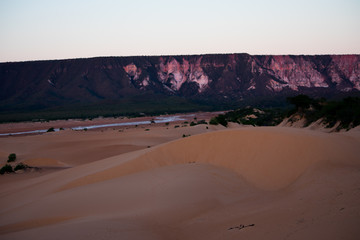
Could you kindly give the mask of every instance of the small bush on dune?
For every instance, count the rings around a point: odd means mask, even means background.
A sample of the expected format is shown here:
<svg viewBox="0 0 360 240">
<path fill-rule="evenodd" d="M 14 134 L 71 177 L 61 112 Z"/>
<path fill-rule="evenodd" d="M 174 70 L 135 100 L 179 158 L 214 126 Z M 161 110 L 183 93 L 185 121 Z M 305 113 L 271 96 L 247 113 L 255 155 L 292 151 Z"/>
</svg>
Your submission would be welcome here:
<svg viewBox="0 0 360 240">
<path fill-rule="evenodd" d="M 192 121 L 190 124 L 190 126 L 193 126 L 198 125 L 196 123 Z"/>
<path fill-rule="evenodd" d="M 226 116 L 222 114 L 218 115 L 218 116 L 213 118 L 210 120 L 210 124 L 215 125 L 221 124 L 222 125 L 226 127 L 227 127 L 228 123 L 226 119 Z"/>
<path fill-rule="evenodd" d="M 213 119 L 212 117 L 209 123 L 212 125 L 218 125 L 219 124 L 216 118 L 217 117 L 213 117 Z"/>
<path fill-rule="evenodd" d="M 201 120 L 197 122 L 198 125 L 203 124 L 208 124 L 205 120 Z"/>
<path fill-rule="evenodd" d="M 190 124 L 190 126 L 194 126 L 202 124 L 208 124 L 205 120 L 201 120 L 197 122 L 193 122 L 193 120 Z"/>
<path fill-rule="evenodd" d="M 10 173 L 14 172 L 14 171 L 11 165 L 7 164 L 3 166 L 0 170 L 0 174 L 2 175 L 6 173 Z"/>
<path fill-rule="evenodd" d="M 15 166 L 14 171 L 25 169 L 29 168 L 29 166 L 25 164 L 21 163 L 19 163 L 19 164 Z"/>
<path fill-rule="evenodd" d="M 12 154 L 9 154 L 7 162 L 14 162 L 16 159 L 16 154 L 14 153 L 10 153 Z"/>
<path fill-rule="evenodd" d="M 296 107 L 289 113 L 292 114 L 297 113 L 305 118 L 306 122 L 305 126 L 307 126 L 321 118 L 323 119 L 323 123 L 325 124 L 327 128 L 331 128 L 335 126 L 336 123 L 340 123 L 336 130 L 344 129 L 348 130 L 359 125 L 360 125 L 360 98 L 356 97 L 348 97 L 343 99 L 339 101 L 327 101 L 324 99 L 312 99 L 304 95 L 300 95 L 292 98 L 288 98 L 288 101 Z"/>
</svg>

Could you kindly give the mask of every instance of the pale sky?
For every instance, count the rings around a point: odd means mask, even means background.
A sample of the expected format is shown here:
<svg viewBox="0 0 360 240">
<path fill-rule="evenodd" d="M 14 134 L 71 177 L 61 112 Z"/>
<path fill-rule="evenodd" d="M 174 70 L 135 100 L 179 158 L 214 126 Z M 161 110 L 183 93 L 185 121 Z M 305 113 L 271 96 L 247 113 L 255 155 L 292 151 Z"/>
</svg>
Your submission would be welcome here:
<svg viewBox="0 0 360 240">
<path fill-rule="evenodd" d="M 13 61 L 59 59 L 104 56 L 158 55 L 222 53 L 275 54 L 360 54 L 360 0 L 221 0 L 217 1 L 207 0 L 184 0 L 178 1 L 160 0 L 10 0 L 0 0 L 0 62 Z"/>
</svg>

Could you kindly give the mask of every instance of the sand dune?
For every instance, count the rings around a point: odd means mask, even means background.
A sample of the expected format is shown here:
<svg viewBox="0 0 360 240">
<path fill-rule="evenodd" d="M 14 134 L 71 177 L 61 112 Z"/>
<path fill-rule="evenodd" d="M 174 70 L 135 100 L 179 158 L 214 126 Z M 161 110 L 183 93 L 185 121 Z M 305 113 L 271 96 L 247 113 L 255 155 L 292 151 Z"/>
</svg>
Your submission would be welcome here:
<svg viewBox="0 0 360 240">
<path fill-rule="evenodd" d="M 8 154 L 13 152 L 17 154 L 18 161 L 24 161 L 30 159 L 52 159 L 63 163 L 70 166 L 76 166 L 114 156 L 124 153 L 146 148 L 173 140 L 181 138 L 183 134 L 192 135 L 222 128 L 215 126 L 210 126 L 208 130 L 204 125 L 200 125 L 189 128 L 174 128 L 174 124 L 167 127 L 150 127 L 151 131 L 145 131 L 146 128 L 135 128 L 129 129 L 125 128 L 113 130 L 109 129 L 94 131 L 72 131 L 70 130 L 31 136 L 4 137 L 0 138 L 0 156 L 5 164 Z M 48 165 L 52 164 L 49 161 Z"/>
<path fill-rule="evenodd" d="M 68 166 L 60 161 L 55 160 L 50 158 L 37 158 L 33 159 L 28 159 L 22 162 L 25 164 L 29 166 L 36 167 L 40 167 L 38 168 L 45 167 L 66 167 Z"/>
<path fill-rule="evenodd" d="M 324 134 L 317 132 L 287 128 L 247 128 L 245 129 L 204 134 L 163 145 L 136 158 L 113 167 L 81 178 L 72 183 L 65 188 L 101 181 L 153 168 L 177 164 L 184 164 L 196 162 L 207 163 L 233 170 L 246 179 L 255 186 L 267 190 L 272 190 L 282 188 L 290 184 L 298 178 L 307 168 L 316 163 L 335 163 L 343 165 L 359 164 L 359 155 L 358 146 L 351 138 L 337 134 Z"/>
<path fill-rule="evenodd" d="M 74 164 L 75 167 L 36 177 L 3 184 L 0 193 L 0 233 L 1 239 L 138 239 L 302 239 L 358 239 L 360 232 L 358 225 L 360 221 L 360 131 L 331 134 L 308 130 L 279 127 L 266 128 L 244 128 L 210 132 L 176 140 L 179 132 L 171 132 L 161 129 L 151 132 L 135 131 L 129 134 L 144 136 L 140 141 L 147 144 L 155 139 L 160 145 L 92 161 L 86 164 Z M 194 134 L 208 131 L 201 126 L 190 130 Z M 96 141 L 96 134 L 92 133 L 90 140 Z M 73 150 L 71 144 L 64 149 Z M 39 141 L 47 136 L 38 136 Z M 49 149 L 56 150 L 55 144 Z M 131 140 L 129 144 L 139 143 Z M 146 137 L 153 140 L 147 142 Z"/>
</svg>

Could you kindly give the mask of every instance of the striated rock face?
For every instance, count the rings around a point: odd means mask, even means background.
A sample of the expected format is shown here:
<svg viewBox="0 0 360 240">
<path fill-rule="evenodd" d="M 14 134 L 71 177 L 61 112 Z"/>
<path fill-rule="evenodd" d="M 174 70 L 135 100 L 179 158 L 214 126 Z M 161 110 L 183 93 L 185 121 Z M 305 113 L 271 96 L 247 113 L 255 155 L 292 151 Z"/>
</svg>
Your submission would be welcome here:
<svg viewBox="0 0 360 240">
<path fill-rule="evenodd" d="M 330 87 L 326 82 L 325 77 L 318 70 L 317 72 L 315 64 L 313 61 L 309 61 L 303 58 L 299 58 L 295 59 L 289 56 L 274 56 L 272 57 L 266 57 L 263 66 L 267 69 L 267 73 L 274 76 L 278 81 L 271 80 L 269 85 L 267 86 L 270 90 L 279 91 L 283 90 L 285 88 L 289 88 L 293 90 L 298 91 L 298 87 L 305 87 L 309 88 L 314 87 Z"/>
<path fill-rule="evenodd" d="M 360 90 L 360 66 L 359 55 L 343 56 L 338 55 L 336 56 L 332 56 L 332 61 L 328 68 L 328 73 L 331 78 L 333 83 L 337 84 L 337 89 L 345 91 L 350 91 L 354 89 Z"/>
<path fill-rule="evenodd" d="M 175 58 L 171 57 L 167 59 L 160 57 L 160 62 L 157 66 L 158 73 L 158 77 L 161 82 L 166 85 L 175 92 L 180 90 L 180 89 L 184 83 L 197 83 L 198 92 L 203 92 L 206 87 L 208 86 L 209 80 L 208 76 L 206 75 L 201 67 L 201 63 L 202 57 L 194 58 L 191 62 L 185 58 L 181 58 L 181 62 L 178 62 Z"/>
<path fill-rule="evenodd" d="M 325 92 L 329 94 L 344 93 L 356 93 L 360 91 L 360 55 L 288 56 L 254 56 L 246 54 L 215 54 L 209 55 L 130 57 L 105 57 L 85 59 L 7 63 L 0 63 L 0 109 L 9 109 L 17 105 L 38 105 L 55 106 L 75 102 L 91 102 L 95 103 L 100 100 L 111 100 L 122 99 L 149 92 L 166 96 L 173 95 L 197 99 L 211 99 L 215 101 L 245 100 L 249 97 L 254 97 L 315 92 L 320 95 Z"/>
<path fill-rule="evenodd" d="M 263 58 L 260 58 L 260 64 L 266 69 L 268 74 L 273 76 L 276 78 L 270 81 L 269 88 L 275 91 L 280 91 L 286 88 L 289 88 L 295 91 L 299 91 L 299 87 L 312 88 L 330 88 L 335 87 L 337 90 L 345 92 L 355 90 L 359 90 L 360 56 L 358 55 L 334 55 L 332 56 L 267 56 Z"/>
</svg>

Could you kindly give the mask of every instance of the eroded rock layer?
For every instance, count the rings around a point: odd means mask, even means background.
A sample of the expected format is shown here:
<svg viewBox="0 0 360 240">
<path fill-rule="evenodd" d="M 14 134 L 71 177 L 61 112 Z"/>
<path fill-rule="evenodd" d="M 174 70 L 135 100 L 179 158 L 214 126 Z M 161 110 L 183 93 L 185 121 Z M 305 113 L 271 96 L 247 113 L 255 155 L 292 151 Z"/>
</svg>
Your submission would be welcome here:
<svg viewBox="0 0 360 240">
<path fill-rule="evenodd" d="M 296 56 L 287 55 L 275 56 L 254 56 L 246 54 L 217 54 L 213 55 L 165 56 L 115 57 L 103 57 L 83 59 L 5 63 L 0 63 L 0 104 L 8 108 L 15 104 L 24 103 L 30 104 L 60 105 L 73 102 L 94 102 L 106 99 L 114 100 L 148 92 L 168 96 L 175 95 L 188 98 L 227 100 L 243 100 L 250 96 L 267 96 L 275 94 L 315 92 L 347 93 L 360 91 L 360 55 L 342 55 Z"/>
</svg>

